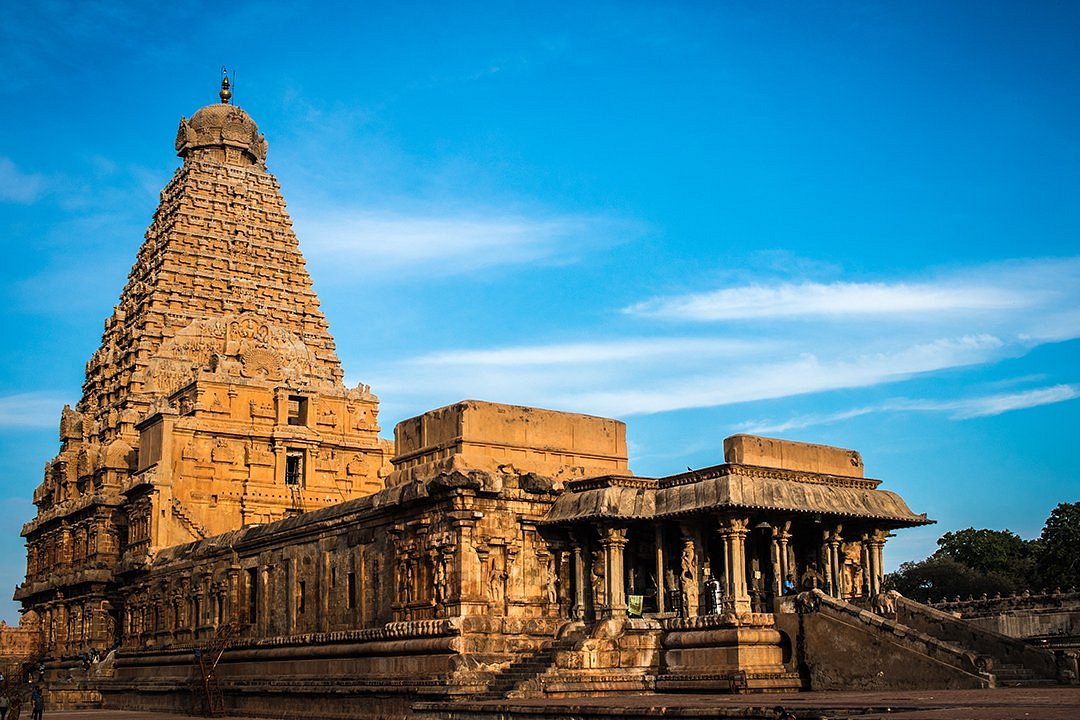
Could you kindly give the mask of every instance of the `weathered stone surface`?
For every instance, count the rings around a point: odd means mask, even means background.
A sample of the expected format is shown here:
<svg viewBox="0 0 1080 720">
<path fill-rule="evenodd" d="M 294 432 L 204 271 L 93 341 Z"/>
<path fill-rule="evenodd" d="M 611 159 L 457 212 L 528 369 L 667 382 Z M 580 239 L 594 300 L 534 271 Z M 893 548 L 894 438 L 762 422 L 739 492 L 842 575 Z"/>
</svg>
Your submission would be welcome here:
<svg viewBox="0 0 1080 720">
<path fill-rule="evenodd" d="M 114 312 L 106 321 L 101 345 L 87 364 L 82 400 L 60 414 L 61 452 L 46 465 L 44 480 L 33 495 L 39 514 L 23 528 L 28 547 L 27 577 L 15 597 L 40 614 L 47 650 L 59 656 L 112 646 L 120 634 L 125 573 L 151 561 L 159 549 L 339 502 L 378 490 L 389 467 L 389 445 L 378 438 L 378 400 L 365 388 L 345 389 L 334 344 L 314 293 L 277 184 L 263 164 L 265 143 L 251 118 L 238 107 L 222 104 L 205 107 L 181 125 L 176 146 L 184 162 L 166 188 Z"/>
<path fill-rule="evenodd" d="M 88 363 L 82 400 L 60 412 L 60 448 L 34 495 L 38 516 L 25 526 L 29 569 L 15 596 L 39 619 L 50 681 L 65 678 L 80 651 L 116 647 L 95 677 L 56 691 L 57 703 L 99 696 L 110 707 L 192 710 L 191 681 L 209 704 L 218 690 L 236 712 L 315 717 L 404 717 L 415 700 L 528 695 L 571 696 L 656 691 L 774 691 L 804 686 L 809 676 L 792 652 L 796 637 L 776 610 L 790 602 L 796 585 L 838 598 L 867 601 L 881 593 L 883 547 L 892 530 L 931 522 L 863 475 L 860 456 L 849 450 L 742 435 L 725 440 L 725 464 L 658 478 L 635 477 L 628 466 L 624 423 L 613 419 L 467 400 L 400 422 L 392 445 L 378 437 L 378 399 L 365 384 L 348 389 L 276 182 L 265 168 L 266 144 L 254 122 L 239 107 L 210 105 L 181 122 L 175 146 L 184 163 L 168 185 L 98 350 Z M 852 618 L 877 643 L 885 632 L 919 652 L 947 652 L 910 629 L 855 610 Z"/>
<path fill-rule="evenodd" d="M 395 429 L 396 447 L 393 472 L 388 479 L 390 485 L 424 480 L 449 470 L 453 458 L 453 468 L 503 472 L 517 475 L 532 474 L 534 484 L 538 477 L 550 478 L 559 484 L 568 479 L 610 472 L 628 472 L 624 424 L 613 419 L 472 400 L 466 400 L 399 423 Z"/>
<path fill-rule="evenodd" d="M 727 463 L 749 465 L 852 477 L 863 477 L 863 465 L 861 455 L 853 450 L 821 445 L 751 435 L 739 434 L 724 439 L 724 458 Z"/>
</svg>

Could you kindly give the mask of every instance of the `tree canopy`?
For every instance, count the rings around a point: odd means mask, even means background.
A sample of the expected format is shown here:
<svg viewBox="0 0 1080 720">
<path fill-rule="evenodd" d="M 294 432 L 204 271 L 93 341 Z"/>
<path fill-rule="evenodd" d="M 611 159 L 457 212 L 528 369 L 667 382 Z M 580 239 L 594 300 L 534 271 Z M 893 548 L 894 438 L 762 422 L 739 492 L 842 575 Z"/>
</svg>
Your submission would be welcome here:
<svg viewBox="0 0 1080 720">
<path fill-rule="evenodd" d="M 888 586 L 915 600 L 925 601 L 949 598 L 1000 594 L 1005 595 L 1028 591 L 1040 591 L 1080 587 L 1080 502 L 1059 504 L 1050 514 L 1039 539 L 1025 540 L 1009 530 L 967 529 L 946 533 L 937 540 L 938 550 L 924 561 L 903 563 L 897 572 L 890 574 L 886 580 Z"/>
</svg>

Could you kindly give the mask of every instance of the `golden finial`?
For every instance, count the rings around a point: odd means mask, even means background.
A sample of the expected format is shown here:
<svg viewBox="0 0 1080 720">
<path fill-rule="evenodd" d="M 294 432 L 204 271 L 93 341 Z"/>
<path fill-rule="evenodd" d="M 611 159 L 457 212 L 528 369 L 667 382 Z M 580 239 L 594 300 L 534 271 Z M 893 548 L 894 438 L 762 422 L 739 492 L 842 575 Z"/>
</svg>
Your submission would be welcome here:
<svg viewBox="0 0 1080 720">
<path fill-rule="evenodd" d="M 232 96 L 232 92 L 230 88 L 230 82 L 226 68 L 222 66 L 222 75 L 223 77 L 219 94 L 222 103 L 229 103 Z"/>
</svg>

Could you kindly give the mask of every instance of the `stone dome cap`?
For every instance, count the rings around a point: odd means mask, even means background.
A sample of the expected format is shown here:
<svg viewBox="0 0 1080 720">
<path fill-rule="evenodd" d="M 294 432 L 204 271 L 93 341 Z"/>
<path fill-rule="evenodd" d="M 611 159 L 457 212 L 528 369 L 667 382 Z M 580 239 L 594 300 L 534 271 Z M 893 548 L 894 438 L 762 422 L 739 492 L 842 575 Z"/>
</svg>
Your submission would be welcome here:
<svg viewBox="0 0 1080 720">
<path fill-rule="evenodd" d="M 232 165 L 262 165 L 267 155 L 267 142 L 250 116 L 239 107 L 224 102 L 202 107 L 189 119 L 181 118 L 176 141 L 177 155 L 185 160 L 191 157 L 207 158 Z"/>
</svg>

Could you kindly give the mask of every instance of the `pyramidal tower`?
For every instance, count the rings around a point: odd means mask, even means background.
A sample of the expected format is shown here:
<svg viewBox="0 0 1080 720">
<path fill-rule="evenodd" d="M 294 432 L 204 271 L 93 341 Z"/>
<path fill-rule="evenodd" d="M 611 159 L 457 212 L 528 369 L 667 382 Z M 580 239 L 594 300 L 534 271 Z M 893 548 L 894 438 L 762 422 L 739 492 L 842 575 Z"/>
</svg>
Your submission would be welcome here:
<svg viewBox="0 0 1080 720">
<path fill-rule="evenodd" d="M 117 305 L 105 324 L 101 345 L 88 362 L 81 401 L 60 414 L 60 453 L 46 464 L 43 483 L 33 493 L 38 515 L 22 529 L 28 548 L 27 577 L 15 595 L 41 622 L 46 646 L 53 652 L 111 645 L 118 625 L 117 588 L 147 566 L 160 549 L 216 535 L 248 524 L 269 522 L 380 490 L 391 450 L 378 436 L 378 401 L 367 386 L 345 388 L 333 340 L 315 294 L 277 182 L 265 166 L 267 143 L 248 114 L 232 103 L 227 75 L 217 102 L 180 121 L 175 148 L 183 163 L 165 189 Z"/>
</svg>

